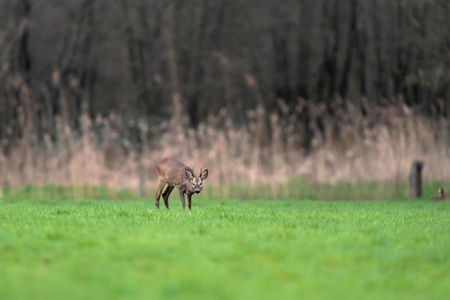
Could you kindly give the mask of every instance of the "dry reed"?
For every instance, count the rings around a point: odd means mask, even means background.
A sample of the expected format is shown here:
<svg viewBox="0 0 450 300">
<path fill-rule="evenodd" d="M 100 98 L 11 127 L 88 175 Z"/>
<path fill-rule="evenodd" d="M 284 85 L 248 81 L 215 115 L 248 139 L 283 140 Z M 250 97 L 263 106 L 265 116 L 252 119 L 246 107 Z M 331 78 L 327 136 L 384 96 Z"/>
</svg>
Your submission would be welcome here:
<svg viewBox="0 0 450 300">
<path fill-rule="evenodd" d="M 112 114 L 107 117 L 98 116 L 95 120 L 90 119 L 85 109 L 79 121 L 79 129 L 75 130 L 61 116 L 56 122 L 56 130 L 53 137 L 46 133 L 40 141 L 31 130 L 34 114 L 30 114 L 32 101 L 27 90 L 21 90 L 28 106 L 19 110 L 19 120 L 23 130 L 22 138 L 4 137 L 0 151 L 0 183 L 4 186 L 19 186 L 26 185 L 45 186 L 51 184 L 70 186 L 102 186 L 114 189 L 121 188 L 137 189 L 138 185 L 138 171 L 143 168 L 147 187 L 155 185 L 154 165 L 164 156 L 175 156 L 198 169 L 201 163 L 212 171 L 209 182 L 215 185 L 245 180 L 250 183 L 263 182 L 269 183 L 273 194 L 277 193 L 277 184 L 284 182 L 291 177 L 300 177 L 319 182 L 347 181 L 351 182 L 374 181 L 405 182 L 412 160 L 419 159 L 425 162 L 424 180 L 450 180 L 449 121 L 442 117 L 428 118 L 417 108 L 407 108 L 399 98 L 397 105 L 381 108 L 365 107 L 366 115 L 349 101 L 335 100 L 332 114 L 322 105 L 311 104 L 299 98 L 297 107 L 291 109 L 279 99 L 279 113 L 268 113 L 260 104 L 255 110 L 247 112 L 248 122 L 241 126 L 236 126 L 224 108 L 217 116 L 211 116 L 196 129 L 172 126 L 167 122 L 151 128 L 144 122 L 130 124 L 120 116 Z M 307 125 L 313 137 L 309 151 L 303 148 Z M 139 148 L 128 133 L 131 125 L 138 132 Z M 305 123 L 300 117 L 305 108 L 310 112 L 309 123 Z M 367 105 L 363 99 L 360 105 Z"/>
</svg>

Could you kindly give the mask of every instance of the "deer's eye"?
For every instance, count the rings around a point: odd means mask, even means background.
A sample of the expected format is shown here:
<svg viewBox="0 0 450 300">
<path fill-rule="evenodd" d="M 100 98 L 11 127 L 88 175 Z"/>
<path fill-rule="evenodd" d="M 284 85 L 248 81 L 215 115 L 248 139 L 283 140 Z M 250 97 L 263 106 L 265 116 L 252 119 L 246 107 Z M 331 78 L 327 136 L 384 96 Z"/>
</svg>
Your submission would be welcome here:
<svg viewBox="0 0 450 300">
<path fill-rule="evenodd" d="M 200 187 L 202 184 L 203 183 L 199 183 Z"/>
<path fill-rule="evenodd" d="M 194 186 L 195 186 L 195 183 L 191 184 Z"/>
</svg>

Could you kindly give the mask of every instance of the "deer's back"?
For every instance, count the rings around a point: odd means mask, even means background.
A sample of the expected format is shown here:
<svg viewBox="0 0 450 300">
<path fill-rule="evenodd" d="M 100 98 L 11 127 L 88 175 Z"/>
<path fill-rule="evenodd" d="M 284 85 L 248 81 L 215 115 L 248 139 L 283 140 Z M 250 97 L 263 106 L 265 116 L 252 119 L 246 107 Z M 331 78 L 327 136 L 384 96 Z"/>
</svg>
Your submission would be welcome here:
<svg viewBox="0 0 450 300">
<path fill-rule="evenodd" d="M 178 186 L 184 183 L 187 179 L 185 173 L 186 168 L 192 172 L 193 172 L 191 168 L 187 166 L 180 160 L 172 157 L 168 157 L 163 159 L 157 164 L 155 169 L 157 174 L 159 178 L 162 178 L 171 185 Z"/>
</svg>

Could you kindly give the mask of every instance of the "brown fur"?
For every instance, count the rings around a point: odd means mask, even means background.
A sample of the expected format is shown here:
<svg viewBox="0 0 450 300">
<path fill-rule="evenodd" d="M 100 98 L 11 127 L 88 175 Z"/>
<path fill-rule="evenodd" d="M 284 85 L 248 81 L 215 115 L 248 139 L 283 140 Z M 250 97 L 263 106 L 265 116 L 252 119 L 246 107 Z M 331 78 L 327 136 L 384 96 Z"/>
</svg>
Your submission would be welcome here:
<svg viewBox="0 0 450 300">
<path fill-rule="evenodd" d="M 188 207 L 191 211 L 191 205 L 192 195 L 195 193 L 200 193 L 203 187 L 203 182 L 208 176 L 208 170 L 200 171 L 200 176 L 195 176 L 194 170 L 186 165 L 181 161 L 172 157 L 162 159 L 155 168 L 158 178 L 158 185 L 156 195 L 155 194 L 156 200 L 155 206 L 159 209 L 159 204 L 161 193 L 162 193 L 163 198 L 166 208 L 169 209 L 168 199 L 174 188 L 178 188 L 183 209 L 185 211 L 185 198 L 184 194 L 186 194 L 188 198 Z"/>
</svg>

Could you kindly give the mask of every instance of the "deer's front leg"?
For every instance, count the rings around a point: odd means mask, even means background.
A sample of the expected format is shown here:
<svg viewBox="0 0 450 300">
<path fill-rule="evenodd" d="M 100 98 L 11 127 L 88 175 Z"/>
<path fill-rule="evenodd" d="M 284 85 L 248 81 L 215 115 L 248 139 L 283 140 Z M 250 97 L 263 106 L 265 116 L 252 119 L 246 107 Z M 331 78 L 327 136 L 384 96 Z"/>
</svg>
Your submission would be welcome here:
<svg viewBox="0 0 450 300">
<path fill-rule="evenodd" d="M 181 197 L 181 202 L 183 210 L 185 210 L 185 200 L 184 191 L 180 190 L 179 189 L 180 199 Z"/>
<path fill-rule="evenodd" d="M 188 199 L 188 207 L 190 211 L 191 209 L 192 195 L 190 194 L 189 193 L 187 197 Z"/>
</svg>

